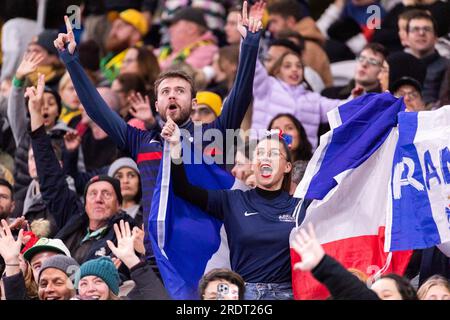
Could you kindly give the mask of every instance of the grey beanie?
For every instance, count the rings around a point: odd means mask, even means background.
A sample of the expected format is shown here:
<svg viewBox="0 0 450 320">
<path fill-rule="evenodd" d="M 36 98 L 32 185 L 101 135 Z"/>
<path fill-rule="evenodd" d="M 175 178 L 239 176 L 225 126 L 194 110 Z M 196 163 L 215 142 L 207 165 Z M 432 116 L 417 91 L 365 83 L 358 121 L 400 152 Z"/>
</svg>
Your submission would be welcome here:
<svg viewBox="0 0 450 320">
<path fill-rule="evenodd" d="M 76 273 L 79 269 L 79 264 L 73 258 L 60 254 L 50 257 L 43 262 L 40 271 L 39 270 L 38 281 L 39 281 L 41 275 L 44 270 L 50 268 L 54 268 L 62 271 L 70 278 L 71 276 L 75 276 Z"/>
<path fill-rule="evenodd" d="M 108 176 L 113 177 L 114 177 L 115 173 L 122 168 L 127 167 L 131 168 L 139 174 L 140 174 L 138 167 L 135 161 L 132 159 L 128 157 L 122 157 L 113 162 L 110 166 L 108 170 Z"/>
</svg>

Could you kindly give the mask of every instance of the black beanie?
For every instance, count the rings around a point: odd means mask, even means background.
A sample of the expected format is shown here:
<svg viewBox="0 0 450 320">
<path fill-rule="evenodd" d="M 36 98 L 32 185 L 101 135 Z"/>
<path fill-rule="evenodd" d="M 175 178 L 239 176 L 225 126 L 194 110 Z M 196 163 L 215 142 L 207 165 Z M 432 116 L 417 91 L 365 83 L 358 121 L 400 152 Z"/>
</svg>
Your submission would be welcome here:
<svg viewBox="0 0 450 320">
<path fill-rule="evenodd" d="M 423 86 L 426 74 L 426 67 L 422 61 L 410 54 L 403 52 L 398 52 L 388 56 L 387 61 L 389 68 L 389 88 L 390 92 L 394 93 L 401 85 L 405 84 L 409 84 L 414 85 L 419 92 Z M 405 80 L 408 79 L 412 79 L 411 83 L 406 83 Z M 417 84 L 419 84 L 421 88 L 417 88 Z"/>
<path fill-rule="evenodd" d="M 107 175 L 98 175 L 91 178 L 86 185 L 84 191 L 84 199 L 86 203 L 86 197 L 87 191 L 90 185 L 97 182 L 101 181 L 105 181 L 110 183 L 112 185 L 120 205 L 121 204 L 123 199 L 121 193 L 120 182 L 118 179 L 111 177 Z"/>
<path fill-rule="evenodd" d="M 39 34 L 35 43 L 37 44 L 46 50 L 49 54 L 58 56 L 58 52 L 55 46 L 54 45 L 54 41 L 58 36 L 58 31 L 56 30 L 48 29 L 43 31 Z"/>
<path fill-rule="evenodd" d="M 54 90 L 50 87 L 45 85 L 44 92 L 49 93 L 51 93 L 54 97 L 58 107 L 58 114 L 61 115 L 62 107 L 62 103 L 61 98 L 58 92 Z"/>
</svg>

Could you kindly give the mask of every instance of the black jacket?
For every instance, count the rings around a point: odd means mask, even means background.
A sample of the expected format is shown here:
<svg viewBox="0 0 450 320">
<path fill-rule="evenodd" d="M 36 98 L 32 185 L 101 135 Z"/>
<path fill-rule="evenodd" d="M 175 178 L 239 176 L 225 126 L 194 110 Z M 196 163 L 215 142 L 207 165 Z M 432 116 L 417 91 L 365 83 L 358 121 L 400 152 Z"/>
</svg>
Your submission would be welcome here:
<svg viewBox="0 0 450 320">
<path fill-rule="evenodd" d="M 333 299 L 338 300 L 380 300 L 375 292 L 371 290 L 361 281 L 355 276 L 344 268 L 340 263 L 330 256 L 325 255 L 321 261 L 312 271 L 313 276 L 319 281 L 327 287 Z"/>
<path fill-rule="evenodd" d="M 61 239 L 66 245 L 74 257 L 80 264 L 88 260 L 104 255 L 108 255 L 111 253 L 106 243 L 107 240 L 116 241 L 113 225 L 122 219 L 129 222 L 132 229 L 135 225 L 134 220 L 124 212 L 120 211 L 109 220 L 107 227 L 100 239 L 96 240 L 89 240 L 82 245 L 81 242 L 88 230 L 89 219 L 76 193 L 69 189 L 63 172 L 51 146 L 50 137 L 46 134 L 43 126 L 30 134 L 42 196 L 55 220 L 58 230 L 55 237 Z"/>
<path fill-rule="evenodd" d="M 170 298 L 167 293 L 161 281 L 152 269 L 152 267 L 149 263 L 145 261 L 141 261 L 140 263 L 130 269 L 131 279 L 135 282 L 135 286 L 130 292 L 127 296 L 128 299 L 133 300 L 169 300 Z"/>
</svg>

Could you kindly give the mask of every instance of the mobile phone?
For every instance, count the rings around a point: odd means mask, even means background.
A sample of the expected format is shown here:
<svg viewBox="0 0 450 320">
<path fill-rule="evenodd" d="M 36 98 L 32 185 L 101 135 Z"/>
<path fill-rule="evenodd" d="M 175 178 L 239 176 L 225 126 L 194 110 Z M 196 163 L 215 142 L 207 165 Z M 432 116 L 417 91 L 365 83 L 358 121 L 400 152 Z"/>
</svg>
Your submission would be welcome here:
<svg viewBox="0 0 450 320">
<path fill-rule="evenodd" d="M 225 300 L 225 297 L 228 296 L 230 289 L 229 291 L 229 286 L 225 283 L 219 283 L 217 286 L 217 300 Z"/>
</svg>

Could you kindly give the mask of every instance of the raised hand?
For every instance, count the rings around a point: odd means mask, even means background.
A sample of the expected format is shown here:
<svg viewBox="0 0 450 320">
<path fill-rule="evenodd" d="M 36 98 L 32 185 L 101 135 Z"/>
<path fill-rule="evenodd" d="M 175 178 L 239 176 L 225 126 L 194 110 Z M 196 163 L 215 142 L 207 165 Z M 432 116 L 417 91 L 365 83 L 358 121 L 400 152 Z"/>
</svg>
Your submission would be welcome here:
<svg viewBox="0 0 450 320">
<path fill-rule="evenodd" d="M 44 57 L 44 55 L 39 53 L 32 52 L 25 55 L 16 71 L 15 76 L 17 79 L 22 80 L 28 75 L 36 71 L 39 64 L 43 61 Z"/>
<path fill-rule="evenodd" d="M 13 236 L 6 220 L 2 219 L 0 227 L 0 254 L 3 258 L 6 265 L 15 265 L 19 263 L 19 256 L 22 244 L 23 236 L 23 229 L 20 229 L 18 236 L 16 241 Z"/>
<path fill-rule="evenodd" d="M 73 54 L 75 50 L 76 46 L 76 44 L 73 32 L 72 26 L 67 16 L 64 16 L 65 23 L 67 31 L 67 33 L 59 33 L 57 38 L 54 42 L 54 46 L 60 51 L 66 50 L 65 49 L 65 44 L 68 43 L 68 49 L 70 54 Z"/>
<path fill-rule="evenodd" d="M 116 235 L 117 241 L 117 245 L 116 247 L 112 241 L 108 240 L 107 243 L 113 254 L 118 258 L 129 268 L 131 268 L 140 262 L 140 260 L 135 253 L 134 248 L 134 244 L 136 235 L 131 232 L 130 228 L 129 223 L 122 220 L 120 220 L 119 225 L 114 223 L 114 230 Z"/>
<path fill-rule="evenodd" d="M 320 262 L 326 253 L 317 239 L 314 230 L 313 226 L 310 222 L 308 225 L 308 232 L 304 229 L 297 228 L 292 231 L 290 238 L 290 242 L 291 246 L 301 257 L 302 261 L 295 264 L 294 266 L 294 270 L 310 271 L 316 267 Z"/>
<path fill-rule="evenodd" d="M 161 135 L 166 141 L 170 143 L 171 146 L 175 146 L 179 144 L 180 142 L 180 131 L 178 126 L 169 116 L 162 130 Z"/>
<path fill-rule="evenodd" d="M 129 112 L 132 116 L 147 123 L 152 124 L 156 121 L 151 110 L 150 101 L 149 97 L 146 94 L 145 98 L 138 92 L 137 94 L 135 93 L 129 95 L 128 100 L 131 106 Z"/>
<path fill-rule="evenodd" d="M 27 86 L 26 91 L 24 96 L 29 99 L 28 106 L 31 115 L 32 114 L 40 114 L 43 103 L 43 96 L 45 85 L 45 75 L 43 74 L 38 74 L 38 78 L 37 87 L 31 86 L 33 87 L 28 87 Z"/>
<path fill-rule="evenodd" d="M 250 16 L 248 13 L 248 2 L 244 1 L 242 10 L 242 14 L 238 15 L 237 29 L 243 38 L 246 38 L 247 34 L 247 28 L 249 32 L 254 33 L 262 29 L 262 18 L 264 13 L 265 5 L 265 1 L 259 1 L 253 5 L 250 11 Z"/>
<path fill-rule="evenodd" d="M 64 136 L 64 141 L 65 147 L 67 151 L 74 151 L 78 149 L 81 143 L 81 138 L 77 132 L 75 131 L 68 131 Z"/>
<path fill-rule="evenodd" d="M 141 228 L 135 227 L 133 228 L 132 233 L 135 237 L 134 247 L 135 251 L 136 251 L 141 254 L 145 254 L 146 250 L 145 252 L 144 240 L 145 234 L 144 230 L 144 226 L 143 224 Z"/>
</svg>

